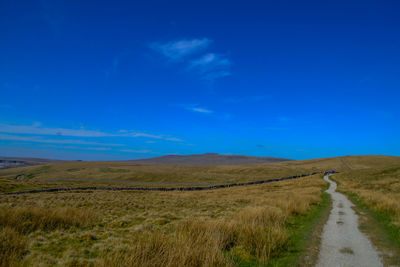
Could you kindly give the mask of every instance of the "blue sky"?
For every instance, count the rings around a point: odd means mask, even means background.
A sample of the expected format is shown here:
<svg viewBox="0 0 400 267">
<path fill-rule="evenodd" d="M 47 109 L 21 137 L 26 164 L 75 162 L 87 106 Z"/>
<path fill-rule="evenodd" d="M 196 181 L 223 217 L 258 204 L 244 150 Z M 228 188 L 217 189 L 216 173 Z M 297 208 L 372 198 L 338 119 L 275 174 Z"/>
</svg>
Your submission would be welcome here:
<svg viewBox="0 0 400 267">
<path fill-rule="evenodd" d="M 146 158 L 167 154 L 193 154 L 209 152 L 284 157 L 296 159 L 365 154 L 400 155 L 400 21 L 398 1 L 144 1 L 18 1 L 2 0 L 0 7 L 0 156 L 22 156 L 66 159 L 107 160 Z"/>
</svg>

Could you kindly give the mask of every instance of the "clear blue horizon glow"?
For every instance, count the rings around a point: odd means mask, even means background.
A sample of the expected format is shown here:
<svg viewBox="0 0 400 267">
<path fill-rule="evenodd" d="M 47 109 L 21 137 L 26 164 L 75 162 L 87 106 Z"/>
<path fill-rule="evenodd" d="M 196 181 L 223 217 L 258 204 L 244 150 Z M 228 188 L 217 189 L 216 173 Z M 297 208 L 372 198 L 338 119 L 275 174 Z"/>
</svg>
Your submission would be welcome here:
<svg viewBox="0 0 400 267">
<path fill-rule="evenodd" d="M 379 154 L 400 156 L 400 2 L 396 1 L 114 1 L 74 1 L 46 0 L 18 1 L 4 0 L 0 5 L 0 156 L 12 156 L 91 160 L 110 160 L 148 158 L 168 154 L 195 154 L 209 152 L 302 159 L 348 155 Z"/>
</svg>

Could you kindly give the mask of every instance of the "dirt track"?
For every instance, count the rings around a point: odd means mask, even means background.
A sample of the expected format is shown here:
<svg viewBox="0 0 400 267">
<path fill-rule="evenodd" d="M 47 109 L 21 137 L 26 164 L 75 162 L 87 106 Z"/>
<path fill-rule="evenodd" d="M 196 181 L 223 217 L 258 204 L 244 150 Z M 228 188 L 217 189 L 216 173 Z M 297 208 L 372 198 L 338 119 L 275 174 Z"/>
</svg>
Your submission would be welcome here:
<svg viewBox="0 0 400 267">
<path fill-rule="evenodd" d="M 328 221 L 324 227 L 323 232 L 320 252 L 317 266 L 325 267 L 336 266 L 347 266 L 374 267 L 383 265 L 378 255 L 378 253 L 373 247 L 367 237 L 359 231 L 358 224 L 358 217 L 352 208 L 353 204 L 348 200 L 346 196 L 340 193 L 336 192 L 336 183 L 329 179 L 328 174 L 323 178 L 330 183 L 330 187 L 326 192 L 330 194 L 332 198 L 333 206 Z"/>
</svg>

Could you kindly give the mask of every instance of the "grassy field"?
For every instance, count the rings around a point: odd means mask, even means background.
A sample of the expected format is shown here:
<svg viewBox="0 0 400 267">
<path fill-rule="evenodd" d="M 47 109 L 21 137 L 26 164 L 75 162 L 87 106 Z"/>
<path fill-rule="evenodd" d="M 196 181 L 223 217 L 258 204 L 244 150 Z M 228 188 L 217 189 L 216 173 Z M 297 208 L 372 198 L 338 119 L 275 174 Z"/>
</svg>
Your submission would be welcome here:
<svg viewBox="0 0 400 267">
<path fill-rule="evenodd" d="M 326 184 L 318 174 L 310 177 L 274 183 L 209 191 L 187 192 L 117 192 L 95 191 L 29 194 L 25 195 L 0 195 L 0 266 L 30 265 L 103 266 L 208 266 L 293 265 L 303 260 L 308 245 L 306 241 L 320 213 L 330 203 L 323 194 Z M 5 192 L 35 188 L 103 184 L 99 179 L 106 179 L 109 186 L 121 186 L 120 181 L 137 181 L 157 183 L 173 182 L 214 184 L 219 183 L 249 181 L 286 176 L 320 170 L 335 169 L 343 172 L 337 178 L 343 186 L 360 190 L 367 190 L 356 185 L 357 177 L 364 180 L 364 174 L 371 173 L 371 184 L 378 169 L 385 174 L 384 184 L 391 183 L 385 190 L 395 190 L 398 179 L 387 171 L 400 166 L 400 157 L 363 156 L 288 162 L 256 165 L 192 167 L 162 166 L 141 166 L 115 162 L 76 162 L 10 169 L 0 171 L 0 191 Z M 49 182 L 44 180 L 57 178 L 68 179 L 89 179 L 82 182 L 73 181 Z M 380 192 L 381 185 L 370 186 L 371 192 Z M 390 207 L 398 212 L 398 207 L 384 204 L 385 208 Z M 398 223 L 398 214 L 392 218 L 394 224 Z M 22 174 L 25 178 L 17 180 L 13 178 Z M 353 192 L 361 196 L 363 191 Z"/>
<path fill-rule="evenodd" d="M 175 186 L 179 185 L 186 186 L 245 182 L 268 179 L 333 169 L 340 171 L 357 170 L 385 167 L 400 161 L 398 157 L 374 156 L 350 156 L 352 157 L 331 158 L 252 165 L 226 166 L 177 166 L 155 165 L 138 165 L 121 162 L 68 162 L 56 164 L 0 170 L 0 192 L 8 192 L 21 190 L 67 186 L 89 186 L 93 185 L 100 186 L 161 186 Z M 16 180 L 17 175 L 20 179 Z"/>
<path fill-rule="evenodd" d="M 339 188 L 345 191 L 356 195 L 371 209 L 390 215 L 391 223 L 392 224 L 400 229 L 400 165 L 389 168 L 373 169 L 346 172 L 335 176 L 335 178 L 340 184 Z"/>
<path fill-rule="evenodd" d="M 36 263 L 68 265 L 91 264 L 97 265 L 138 266 L 150 265 L 154 266 L 183 265 L 190 266 L 213 265 L 232 265 L 236 262 L 256 263 L 266 263 L 286 250 L 290 236 L 287 222 L 289 218 L 305 214 L 311 206 L 320 203 L 325 182 L 317 175 L 312 177 L 273 184 L 199 192 L 122 192 L 49 193 L 0 197 L 1 208 L 0 223 L 1 230 L 0 237 L 2 250 L 8 249 L 2 256 L 2 262 Z"/>
</svg>

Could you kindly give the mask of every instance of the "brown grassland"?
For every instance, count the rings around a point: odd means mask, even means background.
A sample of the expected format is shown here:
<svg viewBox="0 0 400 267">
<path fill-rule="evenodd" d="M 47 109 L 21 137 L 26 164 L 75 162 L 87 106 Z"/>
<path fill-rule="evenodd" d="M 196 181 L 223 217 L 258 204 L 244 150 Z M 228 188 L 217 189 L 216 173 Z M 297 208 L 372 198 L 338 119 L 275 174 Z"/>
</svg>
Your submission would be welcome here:
<svg viewBox="0 0 400 267">
<path fill-rule="evenodd" d="M 322 194 L 326 184 L 319 174 L 309 177 L 274 183 L 208 191 L 166 192 L 141 192 L 123 191 L 119 192 L 95 191 L 9 195 L 0 195 L 0 266 L 51 265 L 84 266 L 209 266 L 268 265 L 273 263 L 292 249 L 291 242 L 296 230 L 293 225 L 297 218 L 306 216 L 312 208 L 322 203 Z M 237 166 L 184 166 L 145 166 L 114 162 L 87 162 L 65 163 L 10 169 L 0 171 L 0 191 L 6 192 L 37 188 L 90 185 L 125 186 L 121 181 L 153 182 L 145 186 L 158 186 L 164 183 L 205 183 L 212 184 L 260 180 L 320 170 L 335 169 L 343 172 L 338 178 L 343 186 L 347 180 L 356 189 L 356 183 L 346 176 L 356 177 L 354 173 L 372 172 L 376 169 L 389 170 L 400 167 L 400 157 L 362 156 Z M 385 194 L 377 190 L 382 186 L 393 191 L 393 196 L 399 196 L 398 175 L 382 180 L 385 185 L 375 184 L 369 188 L 357 188 Z M 398 204 L 378 200 L 375 204 L 399 212 Z M 24 179 L 16 181 L 15 176 L 24 174 Z M 64 181 L 71 179 L 84 179 L 84 181 Z M 364 191 L 356 191 L 362 197 Z M 47 178 L 54 180 L 46 183 Z M 60 178 L 65 180 L 53 181 Z"/>
<path fill-rule="evenodd" d="M 352 156 L 348 157 L 329 158 L 251 165 L 227 166 L 180 166 L 158 165 L 141 165 L 122 162 L 68 162 L 38 166 L 34 166 L 0 170 L 0 192 L 18 191 L 27 189 L 48 188 L 66 186 L 100 186 L 104 185 L 123 186 L 160 186 L 160 183 L 164 186 L 216 184 L 246 182 L 293 175 L 333 169 L 340 171 L 350 170 L 349 165 L 354 170 L 374 168 L 384 168 L 399 161 L 399 157 L 377 156 Z M 17 175 L 21 175 L 21 180 L 14 179 Z"/>
<path fill-rule="evenodd" d="M 369 169 L 363 170 L 351 171 L 335 176 L 335 180 L 339 181 L 339 189 L 354 194 L 360 198 L 369 208 L 389 214 L 391 218 L 391 223 L 400 229 L 400 165 L 396 165 L 390 168 Z"/>
</svg>

